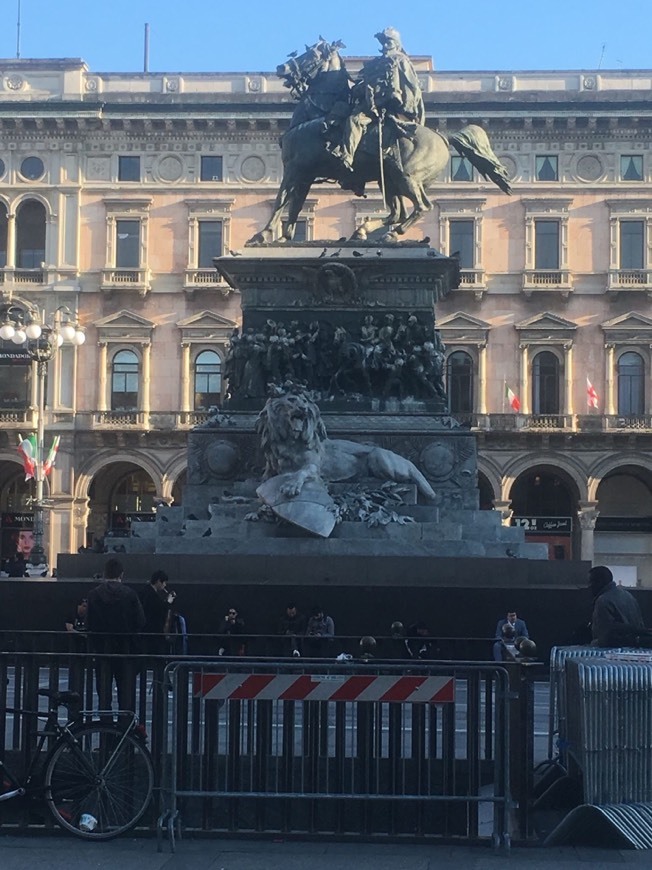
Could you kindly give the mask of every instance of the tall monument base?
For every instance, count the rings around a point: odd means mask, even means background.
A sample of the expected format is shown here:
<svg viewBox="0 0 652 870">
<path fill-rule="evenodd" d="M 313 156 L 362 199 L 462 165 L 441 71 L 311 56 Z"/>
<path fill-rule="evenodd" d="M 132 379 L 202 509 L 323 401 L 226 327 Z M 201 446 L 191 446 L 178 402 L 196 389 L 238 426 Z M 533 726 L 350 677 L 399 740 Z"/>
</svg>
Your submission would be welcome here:
<svg viewBox="0 0 652 870">
<path fill-rule="evenodd" d="M 479 511 L 476 437 L 448 414 L 444 382 L 444 350 L 436 327 L 435 305 L 459 283 L 459 263 L 422 243 L 313 242 L 294 245 L 274 244 L 214 261 L 220 274 L 242 294 L 243 328 L 234 333 L 225 367 L 229 397 L 223 408 L 189 434 L 187 483 L 181 507 L 159 507 L 156 523 L 139 525 L 130 539 L 117 542 L 118 550 L 133 553 L 290 557 L 299 555 L 322 560 L 349 558 L 456 557 L 547 559 L 547 546 L 525 543 L 523 530 L 504 526 L 497 511 Z M 283 497 L 286 481 L 279 479 L 280 503 L 260 510 L 261 481 L 292 471 L 295 491 Z M 318 537 L 309 533 L 313 513 L 332 511 L 332 515 Z M 308 503 L 308 480 L 325 494 L 321 504 Z M 277 396 L 290 395 L 289 400 L 265 404 L 272 384 Z M 336 454 L 335 468 L 326 469 L 325 455 Z M 256 423 L 265 405 L 266 428 Z M 292 521 L 293 514 L 311 522 Z"/>
</svg>

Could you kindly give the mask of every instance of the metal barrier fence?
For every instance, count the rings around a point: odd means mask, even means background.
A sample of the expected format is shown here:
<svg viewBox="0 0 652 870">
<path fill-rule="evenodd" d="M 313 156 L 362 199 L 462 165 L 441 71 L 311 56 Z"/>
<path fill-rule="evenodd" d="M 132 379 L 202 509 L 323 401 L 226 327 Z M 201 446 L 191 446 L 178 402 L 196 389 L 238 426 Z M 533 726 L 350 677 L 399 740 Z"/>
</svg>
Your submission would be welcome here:
<svg viewBox="0 0 652 870">
<path fill-rule="evenodd" d="M 232 832 L 277 832 L 298 834 L 431 839 L 486 840 L 509 847 L 510 785 L 510 697 L 508 672 L 499 666 L 449 663 L 411 663 L 409 668 L 376 661 L 359 662 L 306 661 L 290 663 L 214 659 L 171 663 L 165 670 L 171 686 L 168 763 L 162 781 L 164 809 L 159 822 L 159 833 L 167 831 L 173 848 L 178 824 L 191 831 Z"/>
<path fill-rule="evenodd" d="M 568 753 L 580 770 L 585 803 L 597 805 L 649 802 L 652 796 L 652 664 L 649 653 L 625 654 L 619 651 L 610 658 L 570 660 L 567 665 L 566 690 L 568 709 L 567 729 Z"/>
<path fill-rule="evenodd" d="M 621 652 L 626 653 L 636 653 L 636 650 L 622 649 L 622 650 L 602 648 L 591 646 L 568 646 L 566 647 L 553 647 L 550 656 L 550 685 L 549 708 L 548 757 L 552 760 L 558 756 L 563 763 L 565 761 L 566 747 L 568 736 L 568 704 L 566 690 L 566 663 L 571 660 L 580 658 L 587 659 L 602 659 L 609 655 Z"/>
<path fill-rule="evenodd" d="M 191 633 L 183 636 L 171 634 L 166 642 L 160 635 L 139 635 L 142 652 L 162 652 L 168 655 L 191 655 L 196 658 L 217 655 L 220 648 L 233 647 L 236 643 L 243 646 L 245 655 L 257 657 L 286 657 L 292 655 L 292 647 L 298 645 L 303 656 L 314 656 L 320 652 L 314 646 L 322 640 L 299 637 L 291 644 L 291 638 L 276 634 L 258 634 L 228 635 Z M 407 644 L 416 658 L 422 645 L 426 647 L 424 658 L 446 660 L 487 661 L 493 659 L 494 638 L 461 637 L 439 638 L 375 636 L 376 646 L 374 654 L 381 659 L 411 659 Z M 87 651 L 87 635 L 82 632 L 55 631 L 43 632 L 7 629 L 0 629 L 0 650 L 8 652 L 39 652 L 70 653 Z M 360 636 L 339 635 L 322 643 L 323 654 L 332 657 L 341 652 L 355 656 L 360 656 Z"/>
<path fill-rule="evenodd" d="M 157 775 L 168 776 L 174 759 L 176 785 L 186 787 L 184 777 L 205 769 L 218 784 L 227 776 L 267 777 L 250 782 L 278 782 L 271 775 L 302 785 L 295 797 L 271 797 L 269 810 L 259 810 L 266 800 L 239 792 L 236 798 L 177 798 L 186 825 L 196 830 L 263 830 L 268 823 L 268 834 L 282 829 L 285 817 L 301 832 L 319 831 L 319 826 L 295 815 L 310 807 L 311 819 L 328 819 L 327 829 L 338 831 L 337 818 L 344 819 L 355 834 L 377 835 L 369 807 L 380 807 L 384 840 L 392 831 L 398 837 L 448 836 L 458 839 L 490 839 L 507 831 L 522 841 L 530 832 L 534 719 L 533 683 L 545 674 L 541 665 L 506 663 L 502 666 L 458 662 L 360 661 L 337 663 L 333 660 L 224 658 L 202 660 L 209 670 L 232 674 L 325 675 L 332 686 L 344 676 L 455 678 L 455 702 L 336 701 L 212 698 L 192 694 L 190 659 L 159 656 L 103 656 L 80 652 L 0 652 L 0 706 L 46 711 L 46 701 L 38 696 L 38 688 L 79 691 L 85 709 L 99 709 L 98 690 L 110 698 L 113 666 L 118 664 L 124 702 L 145 723 Z M 20 770 L 35 746 L 37 723 L 32 716 L 0 715 L 0 755 Z M 39 817 L 37 804 L 13 800 L 4 804 L 0 827 L 25 832 L 51 824 L 48 813 Z M 374 787 L 368 800 L 358 797 L 343 809 L 344 797 L 321 795 L 318 787 L 307 785 L 327 774 L 331 785 L 336 775 L 352 788 L 369 781 Z M 167 665 L 181 667 L 176 680 L 188 681 L 188 697 L 177 691 L 173 705 L 165 683 Z M 142 823 L 145 829 L 155 830 L 159 806 Z M 388 784 L 399 789 L 398 802 L 383 793 Z M 185 804 L 197 800 L 203 807 L 186 815 Z M 503 820 L 513 795 L 517 812 Z M 267 761 L 267 767 L 257 766 L 257 746 Z M 256 809 L 248 828 L 244 806 Z M 215 801 L 226 810 L 227 816 L 215 816 Z M 245 747 L 232 757 L 229 747 Z M 232 777 L 227 783 L 231 792 L 237 791 Z M 80 638 L 68 638 L 75 649 Z M 118 707 L 113 685 L 113 707 Z"/>
</svg>

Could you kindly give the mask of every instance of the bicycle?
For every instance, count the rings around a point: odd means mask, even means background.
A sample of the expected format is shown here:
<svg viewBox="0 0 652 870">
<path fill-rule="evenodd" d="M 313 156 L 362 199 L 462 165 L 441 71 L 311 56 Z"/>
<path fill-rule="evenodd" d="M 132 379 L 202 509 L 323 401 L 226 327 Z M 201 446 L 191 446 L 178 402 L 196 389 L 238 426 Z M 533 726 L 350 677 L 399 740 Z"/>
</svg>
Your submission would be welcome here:
<svg viewBox="0 0 652 870">
<path fill-rule="evenodd" d="M 76 692 L 58 692 L 45 689 L 37 693 L 49 699 L 48 713 L 9 707 L 6 712 L 45 720 L 45 727 L 37 733 L 37 745 L 29 760 L 24 776 L 20 779 L 0 759 L 0 802 L 25 795 L 43 794 L 48 807 L 57 823 L 72 834 L 87 840 L 107 840 L 119 836 L 134 827 L 146 811 L 153 793 L 154 771 L 150 754 L 145 744 L 146 737 L 134 713 L 120 711 L 121 725 L 94 720 L 80 725 L 74 718 L 87 712 L 80 710 L 81 698 Z M 56 738 L 53 746 L 48 750 L 42 765 L 38 765 L 47 738 Z M 66 707 L 68 714 L 65 724 L 59 722 L 58 707 Z"/>
</svg>

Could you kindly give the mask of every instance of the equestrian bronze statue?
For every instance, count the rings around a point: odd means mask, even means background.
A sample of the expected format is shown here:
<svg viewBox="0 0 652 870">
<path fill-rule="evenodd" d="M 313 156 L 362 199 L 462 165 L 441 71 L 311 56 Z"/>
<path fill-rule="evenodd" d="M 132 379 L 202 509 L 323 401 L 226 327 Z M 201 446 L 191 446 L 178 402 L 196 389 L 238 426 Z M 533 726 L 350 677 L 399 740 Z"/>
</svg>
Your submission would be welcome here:
<svg viewBox="0 0 652 870">
<path fill-rule="evenodd" d="M 298 103 L 288 129 L 281 138 L 283 175 L 271 216 L 265 227 L 250 240 L 250 245 L 270 242 L 280 237 L 284 208 L 288 208 L 288 219 L 282 237 L 288 240 L 293 238 L 297 219 L 314 182 L 332 181 L 361 197 L 369 181 L 378 183 L 388 210 L 385 240 L 394 240 L 433 207 L 425 191 L 448 165 L 450 144 L 484 176 L 508 194 L 510 189 L 505 169 L 494 153 L 484 130 L 476 125 L 468 125 L 448 138 L 425 126 L 425 112 L 418 77 L 395 29 L 388 28 L 375 36 L 381 42 L 381 53 L 364 64 L 357 78 L 352 80 L 338 51 L 345 46 L 339 41 L 331 43 L 321 38 L 301 55 L 291 55 L 288 61 L 277 67 L 277 73 Z M 412 211 L 408 213 L 405 201 L 412 203 Z"/>
</svg>

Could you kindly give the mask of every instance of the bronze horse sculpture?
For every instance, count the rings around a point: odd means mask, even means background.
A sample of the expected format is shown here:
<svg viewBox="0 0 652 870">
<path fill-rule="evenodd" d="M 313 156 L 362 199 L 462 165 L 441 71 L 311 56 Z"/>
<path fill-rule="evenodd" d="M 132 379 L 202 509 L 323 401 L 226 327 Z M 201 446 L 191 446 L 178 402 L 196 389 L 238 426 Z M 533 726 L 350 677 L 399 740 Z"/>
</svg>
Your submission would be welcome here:
<svg viewBox="0 0 652 870">
<path fill-rule="evenodd" d="M 316 43 L 277 67 L 277 74 L 299 102 L 293 114 L 289 128 L 281 138 L 283 174 L 270 219 L 264 228 L 251 239 L 249 244 L 261 244 L 279 238 L 283 211 L 288 207 L 288 218 L 282 237 L 287 240 L 293 239 L 297 219 L 314 182 L 332 181 L 357 195 L 363 195 L 366 184 L 375 180 L 381 188 L 388 210 L 386 240 L 393 240 L 433 208 L 425 190 L 448 165 L 450 144 L 477 168 L 480 173 L 509 194 L 510 188 L 505 169 L 493 152 L 485 131 L 477 125 L 468 125 L 448 139 L 435 130 L 418 125 L 412 137 L 399 136 L 390 148 L 384 136 L 381 147 L 378 123 L 369 127 L 355 156 L 352 173 L 346 171 L 328 148 L 328 138 L 351 111 L 350 94 L 352 82 L 339 52 L 343 45 L 340 41 L 330 43 L 321 37 Z M 412 204 L 412 212 L 407 214 L 405 199 Z"/>
</svg>

